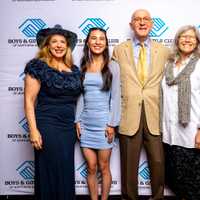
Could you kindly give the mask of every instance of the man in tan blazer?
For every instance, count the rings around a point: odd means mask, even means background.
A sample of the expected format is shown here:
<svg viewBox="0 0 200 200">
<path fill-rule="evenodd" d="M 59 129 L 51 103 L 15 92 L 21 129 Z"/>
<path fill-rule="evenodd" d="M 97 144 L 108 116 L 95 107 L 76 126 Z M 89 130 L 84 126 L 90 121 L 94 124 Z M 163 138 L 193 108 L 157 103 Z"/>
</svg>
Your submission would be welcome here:
<svg viewBox="0 0 200 200">
<path fill-rule="evenodd" d="M 159 89 L 165 63 L 169 53 L 168 49 L 161 44 L 153 41 L 148 36 L 153 24 L 150 14 L 147 10 L 139 9 L 134 12 L 131 19 L 130 26 L 134 34 L 133 39 L 122 43 L 114 48 L 112 59 L 116 61 L 120 66 L 121 86 L 121 118 L 119 130 L 121 162 L 121 175 L 122 199 L 131 200 L 138 200 L 138 169 L 141 147 L 144 146 L 147 156 L 150 172 L 152 195 L 153 200 L 163 199 L 164 185 L 164 169 L 163 150 L 159 127 Z M 146 63 L 143 68 L 144 72 L 142 77 L 140 72 L 141 62 Z M 140 57 L 142 46 L 143 48 L 143 61 Z"/>
</svg>

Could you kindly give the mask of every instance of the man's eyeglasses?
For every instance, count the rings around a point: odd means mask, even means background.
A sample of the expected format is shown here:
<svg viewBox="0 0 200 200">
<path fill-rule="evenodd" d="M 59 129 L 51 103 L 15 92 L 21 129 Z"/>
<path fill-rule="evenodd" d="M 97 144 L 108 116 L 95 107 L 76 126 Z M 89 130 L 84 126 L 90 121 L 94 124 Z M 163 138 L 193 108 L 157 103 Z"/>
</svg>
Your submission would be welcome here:
<svg viewBox="0 0 200 200">
<path fill-rule="evenodd" d="M 139 23 L 142 22 L 147 23 L 151 22 L 151 18 L 147 17 L 142 18 L 138 17 L 134 17 L 136 18 L 133 18 L 133 20 L 135 23 Z"/>
</svg>

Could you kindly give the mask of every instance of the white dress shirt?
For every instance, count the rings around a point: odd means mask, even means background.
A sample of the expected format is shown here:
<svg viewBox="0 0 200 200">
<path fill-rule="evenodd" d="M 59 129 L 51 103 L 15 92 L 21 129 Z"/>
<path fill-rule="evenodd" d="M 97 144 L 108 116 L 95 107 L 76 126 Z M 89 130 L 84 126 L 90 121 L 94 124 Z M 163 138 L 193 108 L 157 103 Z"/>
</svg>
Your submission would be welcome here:
<svg viewBox="0 0 200 200">
<path fill-rule="evenodd" d="M 199 60 L 196 65 L 194 70 L 191 74 L 190 78 L 191 84 L 191 106 L 190 121 L 186 127 L 183 127 L 178 121 L 178 86 L 176 85 L 168 86 L 166 83 L 165 76 L 162 81 L 163 99 L 163 122 L 162 120 L 163 126 L 163 142 L 172 145 L 176 145 L 188 148 L 194 148 L 195 146 L 195 136 L 197 132 L 197 129 L 200 128 L 200 60 Z M 176 77 L 184 68 L 189 60 L 187 62 L 182 65 L 178 68 L 174 66 L 174 77 Z"/>
</svg>

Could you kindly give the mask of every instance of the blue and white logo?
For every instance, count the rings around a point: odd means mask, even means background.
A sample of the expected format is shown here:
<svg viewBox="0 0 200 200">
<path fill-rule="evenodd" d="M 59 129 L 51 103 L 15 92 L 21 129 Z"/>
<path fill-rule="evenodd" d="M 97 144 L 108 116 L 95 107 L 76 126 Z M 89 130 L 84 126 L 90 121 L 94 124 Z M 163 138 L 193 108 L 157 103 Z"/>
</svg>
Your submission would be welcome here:
<svg viewBox="0 0 200 200">
<path fill-rule="evenodd" d="M 26 180 L 33 180 L 34 178 L 34 162 L 32 161 L 26 161 L 22 163 L 16 170 L 21 176 L 22 177 Z"/>
<path fill-rule="evenodd" d="M 148 163 L 149 162 L 145 161 L 139 166 L 139 173 L 140 177 L 141 177 L 145 180 L 149 180 L 150 178 L 150 171 L 148 167 Z"/>
<path fill-rule="evenodd" d="M 76 171 L 79 171 L 80 175 L 85 178 L 87 178 L 88 174 L 87 168 L 87 164 L 85 160 L 79 167 L 77 167 Z M 101 180 L 101 174 L 98 170 L 97 174 L 97 178 L 99 183 Z"/>
<path fill-rule="evenodd" d="M 28 123 L 25 117 L 23 119 L 18 122 L 22 128 L 26 131 L 27 134 L 29 131 Z"/>
<path fill-rule="evenodd" d="M 79 171 L 80 175 L 85 178 L 86 178 L 88 174 L 87 170 L 87 166 L 86 162 L 84 162 L 75 170 Z"/>
<path fill-rule="evenodd" d="M 152 18 L 153 22 L 153 27 L 150 33 L 149 34 L 150 37 L 159 37 L 165 33 L 163 32 L 166 32 L 168 28 L 168 26 L 166 24 L 161 18 L 157 17 L 158 18 Z"/>
<path fill-rule="evenodd" d="M 79 27 L 83 33 L 87 36 L 88 33 L 90 28 L 97 27 L 101 28 L 105 30 L 108 30 L 109 28 L 105 22 L 100 18 L 87 18 Z"/>
<path fill-rule="evenodd" d="M 23 71 L 19 76 L 20 79 L 23 80 L 25 79 L 25 73 Z"/>
<path fill-rule="evenodd" d="M 43 20 L 38 18 L 39 19 L 28 19 L 23 22 L 19 27 L 19 28 L 24 35 L 29 38 L 33 38 L 36 37 L 37 32 L 41 29 L 46 28 L 46 24 Z"/>
</svg>

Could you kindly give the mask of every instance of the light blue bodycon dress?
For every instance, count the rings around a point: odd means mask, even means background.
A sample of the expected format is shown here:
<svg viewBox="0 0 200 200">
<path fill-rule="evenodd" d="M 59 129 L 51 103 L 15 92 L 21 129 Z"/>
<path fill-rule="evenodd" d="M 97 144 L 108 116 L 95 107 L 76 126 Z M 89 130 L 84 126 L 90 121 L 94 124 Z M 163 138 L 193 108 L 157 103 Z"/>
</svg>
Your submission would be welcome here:
<svg viewBox="0 0 200 200">
<path fill-rule="evenodd" d="M 112 82 L 111 89 L 108 91 L 103 91 L 101 90 L 103 83 L 102 76 L 100 72 L 94 73 L 90 72 L 86 72 L 85 77 L 83 84 L 84 90 L 83 95 L 79 98 L 77 106 L 76 118 L 76 122 L 80 122 L 81 128 L 80 146 L 95 149 L 108 149 L 113 147 L 113 142 L 109 144 L 105 135 L 106 126 L 109 125 L 114 127 L 119 124 L 120 112 L 120 82 L 119 67 L 116 63 L 112 62 L 109 67 L 113 77 Z"/>
</svg>

